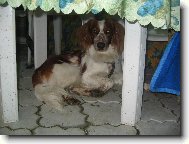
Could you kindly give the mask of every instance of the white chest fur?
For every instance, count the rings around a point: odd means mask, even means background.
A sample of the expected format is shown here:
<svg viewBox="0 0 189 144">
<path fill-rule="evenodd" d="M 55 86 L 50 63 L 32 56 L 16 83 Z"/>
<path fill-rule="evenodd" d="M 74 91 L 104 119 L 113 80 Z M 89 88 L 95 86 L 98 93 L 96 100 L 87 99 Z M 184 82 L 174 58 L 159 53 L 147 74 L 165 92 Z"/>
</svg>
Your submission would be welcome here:
<svg viewBox="0 0 189 144">
<path fill-rule="evenodd" d="M 88 60 L 87 64 L 86 62 L 87 68 L 86 72 L 89 73 L 93 74 L 104 73 L 108 74 L 109 72 L 108 64 L 103 62 L 96 62 L 92 59 L 88 59 Z"/>
<path fill-rule="evenodd" d="M 99 83 L 100 82 L 96 82 L 100 80 L 99 79 L 106 77 L 109 73 L 110 71 L 109 64 L 102 62 L 97 62 L 93 59 L 91 57 L 85 56 L 83 60 L 85 61 L 81 62 L 84 64 L 82 65 L 86 65 L 86 71 L 83 73 L 82 78 L 82 83 L 90 87 L 98 87 Z"/>
</svg>

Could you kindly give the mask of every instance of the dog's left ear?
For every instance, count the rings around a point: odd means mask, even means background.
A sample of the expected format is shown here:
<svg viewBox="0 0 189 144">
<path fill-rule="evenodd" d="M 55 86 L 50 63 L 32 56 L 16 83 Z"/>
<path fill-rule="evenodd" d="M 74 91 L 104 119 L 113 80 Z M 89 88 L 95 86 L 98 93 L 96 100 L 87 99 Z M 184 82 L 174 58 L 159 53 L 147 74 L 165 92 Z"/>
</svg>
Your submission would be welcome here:
<svg viewBox="0 0 189 144">
<path fill-rule="evenodd" d="M 117 49 L 118 53 L 121 54 L 124 48 L 124 39 L 125 31 L 124 26 L 117 22 L 114 22 L 114 30 L 115 30 L 113 35 L 112 38 L 112 45 L 114 45 Z"/>
</svg>

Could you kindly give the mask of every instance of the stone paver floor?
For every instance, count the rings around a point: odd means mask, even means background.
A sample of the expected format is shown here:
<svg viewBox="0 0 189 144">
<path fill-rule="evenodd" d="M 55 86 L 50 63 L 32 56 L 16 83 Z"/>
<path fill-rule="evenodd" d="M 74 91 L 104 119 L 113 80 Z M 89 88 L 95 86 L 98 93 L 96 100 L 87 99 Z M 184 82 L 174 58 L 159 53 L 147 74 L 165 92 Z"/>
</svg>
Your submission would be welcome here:
<svg viewBox="0 0 189 144">
<path fill-rule="evenodd" d="M 116 86 L 111 89 L 107 94 L 100 98 L 86 97 L 80 97 L 81 104 L 73 106 L 69 105 L 65 107 L 65 111 L 59 112 L 46 106 L 45 104 L 37 100 L 33 93 L 31 82 L 31 76 L 33 72 L 33 69 L 25 69 L 25 61 L 26 57 L 22 57 L 21 60 L 18 65 L 18 75 L 19 79 L 18 82 L 19 110 L 19 121 L 14 123 L 5 124 L 0 119 L 0 134 L 3 135 L 180 135 L 181 131 L 180 128 L 181 124 L 180 115 L 180 102 L 177 96 L 168 94 L 160 93 L 153 93 L 146 91 L 144 91 L 143 99 L 142 116 L 140 121 L 134 126 L 129 126 L 120 124 L 121 118 L 121 87 Z"/>
</svg>

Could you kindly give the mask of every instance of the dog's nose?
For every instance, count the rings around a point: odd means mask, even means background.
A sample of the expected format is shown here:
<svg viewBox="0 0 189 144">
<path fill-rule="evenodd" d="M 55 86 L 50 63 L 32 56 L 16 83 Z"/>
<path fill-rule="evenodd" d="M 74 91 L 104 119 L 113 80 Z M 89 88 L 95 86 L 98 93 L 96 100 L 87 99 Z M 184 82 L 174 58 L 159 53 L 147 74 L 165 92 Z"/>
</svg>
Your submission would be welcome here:
<svg viewBox="0 0 189 144">
<path fill-rule="evenodd" d="M 101 42 L 99 42 L 98 41 L 97 46 L 99 49 L 99 50 L 103 50 L 105 46 L 105 43 Z"/>
</svg>

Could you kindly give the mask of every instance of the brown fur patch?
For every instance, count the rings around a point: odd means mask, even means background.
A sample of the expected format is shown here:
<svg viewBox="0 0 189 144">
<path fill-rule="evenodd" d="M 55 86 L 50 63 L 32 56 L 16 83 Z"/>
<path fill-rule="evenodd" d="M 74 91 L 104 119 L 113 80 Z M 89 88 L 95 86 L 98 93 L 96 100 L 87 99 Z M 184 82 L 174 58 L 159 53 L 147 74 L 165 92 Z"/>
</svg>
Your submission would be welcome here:
<svg viewBox="0 0 189 144">
<path fill-rule="evenodd" d="M 112 40 L 113 35 L 115 32 L 114 26 L 114 22 L 111 20 L 106 20 L 105 23 L 104 28 L 104 32 L 106 35 L 108 39 L 108 44 L 110 44 Z"/>
<path fill-rule="evenodd" d="M 109 79 L 111 77 L 114 72 L 115 68 L 115 63 L 112 63 L 111 65 L 111 69 L 109 74 L 108 77 Z"/>
<path fill-rule="evenodd" d="M 40 67 L 36 69 L 32 77 L 32 83 L 34 88 L 37 84 L 38 84 L 43 82 L 43 78 L 44 79 L 48 80 L 50 77 L 52 73 L 53 68 L 55 64 L 60 64 L 65 63 L 80 65 L 81 61 L 81 59 L 83 56 L 83 52 L 81 51 L 74 51 L 76 52 L 61 54 L 63 55 L 54 56 L 47 59 Z M 73 58 L 74 56 L 74 60 Z"/>
<path fill-rule="evenodd" d="M 85 50 L 89 48 L 93 43 L 95 35 L 99 34 L 95 32 L 99 32 L 98 21 L 96 20 L 89 20 L 89 21 L 79 28 L 76 32 L 77 41 L 78 41 L 80 47 L 81 45 L 81 49 Z"/>
<path fill-rule="evenodd" d="M 69 105 L 78 105 L 82 103 L 77 99 L 70 97 L 65 97 L 64 99 L 64 103 L 65 102 Z"/>
<path fill-rule="evenodd" d="M 123 50 L 124 46 L 124 38 L 125 32 L 124 27 L 120 24 L 116 22 L 114 22 L 114 27 L 115 31 L 112 38 L 112 43 L 111 41 L 112 45 L 114 45 L 117 49 L 118 53 L 121 54 Z"/>
<path fill-rule="evenodd" d="M 81 69 L 81 74 L 83 74 L 86 70 L 87 68 L 86 64 L 85 62 Z"/>
</svg>

